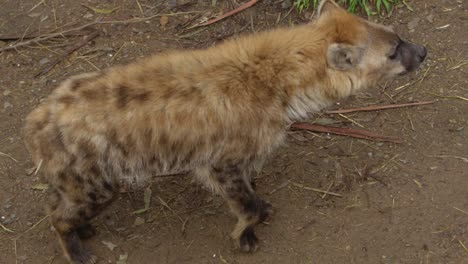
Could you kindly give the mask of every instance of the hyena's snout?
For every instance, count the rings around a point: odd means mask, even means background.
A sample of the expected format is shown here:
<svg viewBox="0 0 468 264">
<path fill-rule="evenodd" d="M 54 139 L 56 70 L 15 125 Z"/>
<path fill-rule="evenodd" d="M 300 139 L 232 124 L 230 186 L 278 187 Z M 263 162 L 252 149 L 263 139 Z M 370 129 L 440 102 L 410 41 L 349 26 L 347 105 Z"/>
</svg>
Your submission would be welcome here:
<svg viewBox="0 0 468 264">
<path fill-rule="evenodd" d="M 425 59 L 427 55 L 427 50 L 424 46 L 415 44 L 401 40 L 399 44 L 395 56 L 400 57 L 402 65 L 405 67 L 406 71 L 405 73 L 413 71 L 417 69 Z"/>
</svg>

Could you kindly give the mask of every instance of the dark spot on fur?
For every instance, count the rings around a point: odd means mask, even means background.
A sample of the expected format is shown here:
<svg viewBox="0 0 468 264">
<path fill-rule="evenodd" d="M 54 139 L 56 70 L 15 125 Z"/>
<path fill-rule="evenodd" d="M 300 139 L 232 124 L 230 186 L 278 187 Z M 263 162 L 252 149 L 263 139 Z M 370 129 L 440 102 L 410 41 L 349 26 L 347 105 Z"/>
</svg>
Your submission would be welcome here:
<svg viewBox="0 0 468 264">
<path fill-rule="evenodd" d="M 166 133 L 165 132 L 161 132 L 160 136 L 159 137 L 159 145 L 163 146 L 167 144 L 168 142 L 168 137 Z"/>
<path fill-rule="evenodd" d="M 65 105 L 69 105 L 75 102 L 76 98 L 74 96 L 70 95 L 64 95 L 62 96 L 57 99 L 58 103 L 65 104 Z"/>
<path fill-rule="evenodd" d="M 80 184 L 84 183 L 84 179 L 82 178 L 80 174 L 76 173 L 72 173 L 73 177 L 76 182 Z"/>
<path fill-rule="evenodd" d="M 96 177 L 100 175 L 100 170 L 98 166 L 94 163 L 91 167 L 90 169 L 90 173 L 94 176 Z"/>
<path fill-rule="evenodd" d="M 66 173 L 62 171 L 60 172 L 59 172 L 58 176 L 61 181 L 65 181 L 67 177 Z"/>
<path fill-rule="evenodd" d="M 95 88 L 97 87 L 92 87 L 88 89 L 85 89 L 81 91 L 81 94 L 85 99 L 90 100 L 97 100 L 105 98 L 107 94 L 107 87 L 105 86 L 101 86 L 103 87 Z"/>
<path fill-rule="evenodd" d="M 171 90 L 167 89 L 162 93 L 161 98 L 162 100 L 166 100 L 170 99 L 173 95 L 173 92 Z"/>
<path fill-rule="evenodd" d="M 97 197 L 96 193 L 92 192 L 88 192 L 88 194 L 87 194 L 90 199 L 94 202 L 96 202 L 97 198 Z"/>
<path fill-rule="evenodd" d="M 105 181 L 103 182 L 103 186 L 107 191 L 112 192 L 114 191 L 114 188 L 113 187 L 109 182 Z"/>
<path fill-rule="evenodd" d="M 82 208 L 78 210 L 78 214 L 80 218 L 86 218 L 86 214 L 87 216 L 86 211 L 86 210 Z"/>
<path fill-rule="evenodd" d="M 80 140 L 78 143 L 78 147 L 80 154 L 83 158 L 84 159 L 92 159 L 96 154 L 96 148 L 94 144 L 90 141 L 86 140 Z"/>
<path fill-rule="evenodd" d="M 129 98 L 129 89 L 127 86 L 121 85 L 116 88 L 117 94 L 116 93 L 117 101 L 117 107 L 120 108 L 124 108 L 128 103 L 130 99 Z"/>
<path fill-rule="evenodd" d="M 133 90 L 127 86 L 123 85 L 121 85 L 116 88 L 116 104 L 118 108 L 125 108 L 128 104 L 130 101 L 135 100 L 141 103 L 149 99 L 151 92 L 149 91 L 136 91 L 134 88 Z"/>
<path fill-rule="evenodd" d="M 83 84 L 83 79 L 75 79 L 77 80 L 73 80 L 70 86 L 71 91 L 75 91 L 79 89 L 78 88 Z"/>
<path fill-rule="evenodd" d="M 149 99 L 151 93 L 148 91 L 142 91 L 144 92 L 140 92 L 134 95 L 132 98 L 133 99 L 139 102 L 140 103 L 141 103 Z"/>
</svg>

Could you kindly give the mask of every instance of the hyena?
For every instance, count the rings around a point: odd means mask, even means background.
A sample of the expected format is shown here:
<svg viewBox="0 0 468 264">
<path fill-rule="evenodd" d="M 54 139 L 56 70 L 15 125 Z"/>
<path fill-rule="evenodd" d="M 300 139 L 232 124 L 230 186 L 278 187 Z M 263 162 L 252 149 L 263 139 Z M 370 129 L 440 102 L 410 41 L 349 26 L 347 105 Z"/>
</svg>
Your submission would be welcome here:
<svg viewBox="0 0 468 264">
<path fill-rule="evenodd" d="M 272 206 L 256 194 L 251 182 L 257 164 L 261 164 L 284 141 L 288 127 L 293 121 L 306 118 L 309 113 L 318 111 L 336 101 L 377 83 L 414 70 L 422 63 L 427 53 L 425 48 L 402 40 L 391 28 L 373 23 L 348 13 L 330 0 L 323 0 L 313 21 L 305 25 L 278 29 L 236 38 L 203 50 L 170 52 L 156 55 L 125 66 L 114 67 L 104 71 L 80 75 L 66 80 L 38 107 L 27 117 L 25 129 L 25 142 L 34 162 L 50 185 L 52 198 L 49 207 L 50 218 L 68 260 L 72 263 L 86 264 L 95 263 L 96 259 L 83 245 L 81 239 L 93 234 L 89 221 L 113 201 L 122 183 L 141 184 L 152 175 L 180 170 L 187 171 L 226 200 L 237 220 L 232 236 L 242 251 L 251 252 L 258 248 L 258 240 L 254 232 L 255 225 L 267 219 L 272 211 Z"/>
</svg>

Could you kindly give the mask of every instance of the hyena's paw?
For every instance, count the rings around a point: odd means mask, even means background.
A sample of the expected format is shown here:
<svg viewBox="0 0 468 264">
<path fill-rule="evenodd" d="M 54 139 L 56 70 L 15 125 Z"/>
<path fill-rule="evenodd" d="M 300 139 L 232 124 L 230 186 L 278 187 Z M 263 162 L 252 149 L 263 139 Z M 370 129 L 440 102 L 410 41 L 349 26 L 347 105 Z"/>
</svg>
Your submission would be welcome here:
<svg viewBox="0 0 468 264">
<path fill-rule="evenodd" d="M 79 238 L 85 240 L 90 238 L 94 236 L 97 232 L 96 228 L 92 225 L 88 223 L 81 225 L 76 229 L 77 235 L 78 233 Z"/>
<path fill-rule="evenodd" d="M 262 200 L 261 203 L 261 205 L 259 213 L 259 223 L 264 222 L 270 220 L 274 212 L 273 208 L 271 204 L 267 202 Z"/>
<path fill-rule="evenodd" d="M 91 254 L 91 252 L 86 249 L 81 242 L 77 232 L 71 232 L 63 236 L 63 245 L 65 248 L 66 255 L 72 264 L 97 264 L 97 257 Z"/>
<path fill-rule="evenodd" d="M 257 251 L 259 242 L 254 232 L 253 227 L 247 227 L 243 232 L 240 237 L 239 240 L 239 244 L 240 248 L 243 252 L 250 253 Z"/>
</svg>

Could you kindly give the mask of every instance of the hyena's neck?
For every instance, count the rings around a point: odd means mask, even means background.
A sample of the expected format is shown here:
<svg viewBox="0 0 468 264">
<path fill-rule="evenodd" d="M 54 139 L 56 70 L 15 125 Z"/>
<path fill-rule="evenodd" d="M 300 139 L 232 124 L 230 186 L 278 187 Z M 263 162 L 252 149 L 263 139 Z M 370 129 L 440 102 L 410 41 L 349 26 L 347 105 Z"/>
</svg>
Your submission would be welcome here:
<svg viewBox="0 0 468 264">
<path fill-rule="evenodd" d="M 306 119 L 310 113 L 317 112 L 329 106 L 333 103 L 354 93 L 362 85 L 359 81 L 358 74 L 332 70 L 327 65 L 326 56 L 328 43 L 326 35 L 309 26 L 303 26 L 292 30 L 276 30 L 265 33 L 245 39 L 241 45 L 243 53 L 238 58 L 244 56 L 244 62 L 257 66 L 258 68 L 248 70 L 255 76 L 251 79 L 259 79 L 265 82 L 265 90 L 271 85 L 281 99 L 286 118 L 289 121 Z"/>
</svg>

